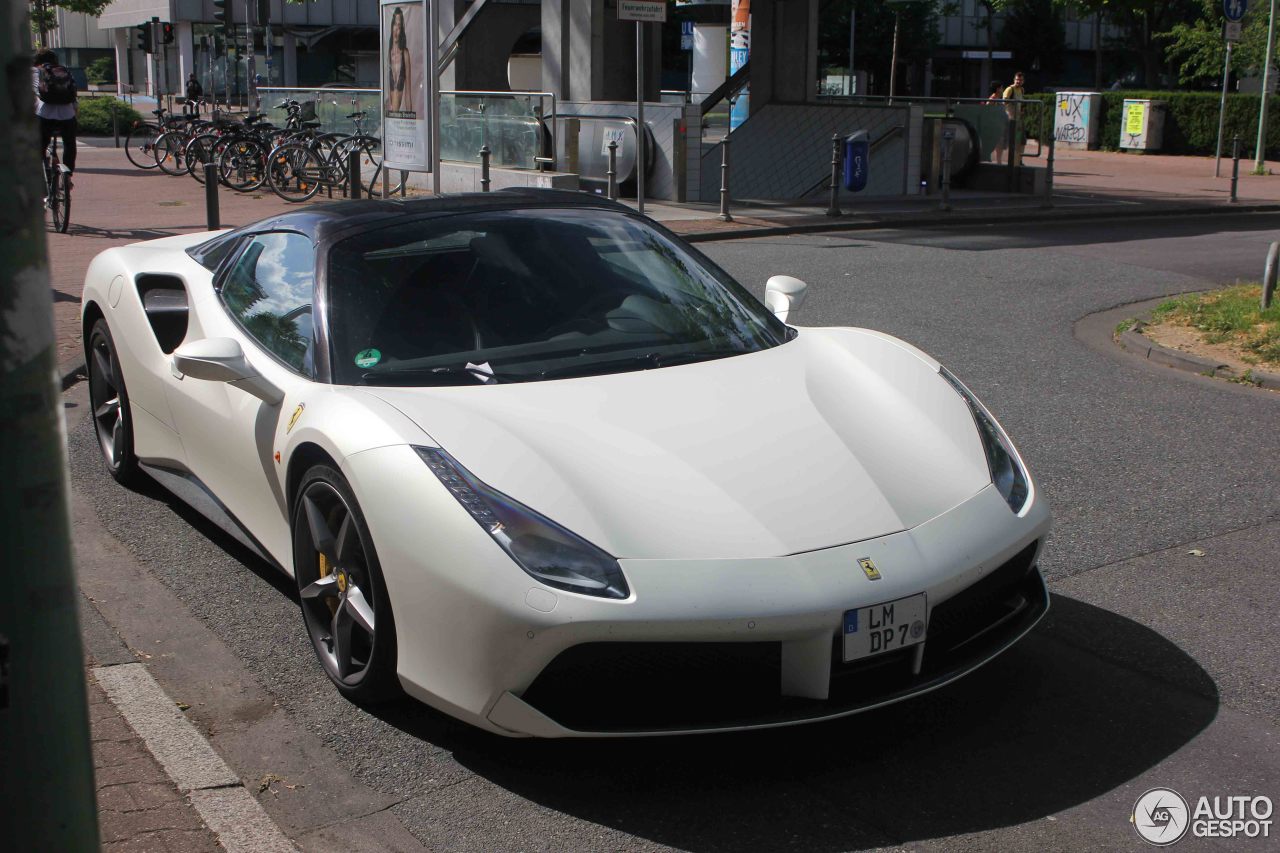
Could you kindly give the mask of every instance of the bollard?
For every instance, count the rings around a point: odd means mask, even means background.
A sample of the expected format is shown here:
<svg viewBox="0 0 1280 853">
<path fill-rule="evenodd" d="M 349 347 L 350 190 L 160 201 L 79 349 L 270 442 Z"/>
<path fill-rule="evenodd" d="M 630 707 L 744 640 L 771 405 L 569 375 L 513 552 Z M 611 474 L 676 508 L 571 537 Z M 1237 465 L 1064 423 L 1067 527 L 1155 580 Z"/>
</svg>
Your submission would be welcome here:
<svg viewBox="0 0 1280 853">
<path fill-rule="evenodd" d="M 114 139 L 114 147 L 118 149 L 120 145 L 117 108 L 118 106 L 118 100 L 112 97 L 111 106 L 112 127 Z"/>
<path fill-rule="evenodd" d="M 203 164 L 206 201 L 206 213 L 208 230 L 212 231 L 221 229 L 218 190 L 219 179 L 217 163 L 207 162 Z"/>
<path fill-rule="evenodd" d="M 1238 134 L 1233 137 L 1233 161 L 1230 191 L 1230 203 L 1236 203 L 1238 200 L 1237 193 L 1239 166 L 1241 148 L 1239 135 Z"/>
<path fill-rule="evenodd" d="M 718 219 L 725 222 L 732 222 L 733 218 L 729 211 L 729 195 L 730 141 L 730 136 L 727 132 L 722 142 L 721 182 L 720 193 L 720 208 Z"/>
<path fill-rule="evenodd" d="M 481 147 L 479 154 L 481 159 L 481 177 L 480 181 L 481 187 L 481 192 L 490 192 L 490 164 L 491 152 L 487 144 Z"/>
<path fill-rule="evenodd" d="M 349 197 L 352 199 L 359 199 L 361 196 L 361 179 L 360 152 L 357 150 L 352 150 L 348 152 L 348 160 L 347 164 Z"/>
<path fill-rule="evenodd" d="M 1016 177 L 1015 152 L 1019 134 L 1017 118 L 1011 118 L 1007 124 L 1006 147 L 1006 164 L 1007 192 L 1012 193 L 1016 191 Z M 1020 165 L 1020 152 L 1018 152 L 1017 165 Z"/>
<path fill-rule="evenodd" d="M 832 134 L 832 149 L 831 172 L 829 205 L 826 212 L 826 216 L 841 216 L 842 212 L 839 206 L 838 198 L 840 182 L 841 154 L 841 140 L 839 134 Z"/>
<path fill-rule="evenodd" d="M 616 140 L 611 140 L 608 144 L 608 167 L 607 176 L 608 180 L 607 191 L 608 198 L 613 201 L 617 201 L 617 184 L 616 159 L 618 146 Z"/>
<path fill-rule="evenodd" d="M 1043 208 L 1048 209 L 1053 207 L 1053 187 L 1056 143 L 1056 132 L 1049 135 L 1045 178 L 1044 199 L 1041 206 Z"/>
<path fill-rule="evenodd" d="M 943 141 L 942 148 L 941 177 L 940 181 L 941 187 L 941 194 L 940 211 L 951 211 L 950 195 L 952 150 L 955 132 L 953 128 L 945 128 L 941 137 Z"/>
<path fill-rule="evenodd" d="M 1280 242 L 1272 242 L 1269 247 L 1262 283 L 1262 290 L 1260 306 L 1262 311 L 1266 311 L 1271 305 L 1276 287 L 1278 271 L 1280 271 Z"/>
</svg>

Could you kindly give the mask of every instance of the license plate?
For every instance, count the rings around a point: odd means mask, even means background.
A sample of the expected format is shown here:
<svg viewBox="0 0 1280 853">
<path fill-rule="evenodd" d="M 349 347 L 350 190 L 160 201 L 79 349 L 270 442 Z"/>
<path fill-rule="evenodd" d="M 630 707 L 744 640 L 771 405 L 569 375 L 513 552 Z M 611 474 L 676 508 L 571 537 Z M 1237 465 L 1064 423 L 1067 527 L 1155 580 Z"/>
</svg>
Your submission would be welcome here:
<svg viewBox="0 0 1280 853">
<path fill-rule="evenodd" d="M 926 638 L 926 594 L 920 594 L 849 611 L 844 613 L 844 634 L 843 657 L 846 662 L 894 651 L 918 644 Z"/>
</svg>

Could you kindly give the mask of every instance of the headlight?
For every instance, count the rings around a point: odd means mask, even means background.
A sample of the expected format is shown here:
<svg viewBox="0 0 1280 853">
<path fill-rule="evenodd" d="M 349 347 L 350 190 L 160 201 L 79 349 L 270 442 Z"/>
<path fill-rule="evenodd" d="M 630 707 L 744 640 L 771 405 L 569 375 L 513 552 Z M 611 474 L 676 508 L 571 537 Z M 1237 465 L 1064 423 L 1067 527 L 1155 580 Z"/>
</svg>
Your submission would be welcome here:
<svg viewBox="0 0 1280 853">
<path fill-rule="evenodd" d="M 629 589 L 617 559 L 551 520 L 481 482 L 442 449 L 415 447 L 417 453 L 464 508 L 522 569 L 541 583 L 568 591 L 607 598 L 624 599 L 629 596 Z"/>
<path fill-rule="evenodd" d="M 985 408 L 969 390 L 945 368 L 940 368 L 940 374 L 965 400 L 973 416 L 983 443 L 992 481 L 1013 512 L 1018 513 L 1026 506 L 1030 493 L 1030 480 L 1014 447 L 1004 431 Z"/>
</svg>

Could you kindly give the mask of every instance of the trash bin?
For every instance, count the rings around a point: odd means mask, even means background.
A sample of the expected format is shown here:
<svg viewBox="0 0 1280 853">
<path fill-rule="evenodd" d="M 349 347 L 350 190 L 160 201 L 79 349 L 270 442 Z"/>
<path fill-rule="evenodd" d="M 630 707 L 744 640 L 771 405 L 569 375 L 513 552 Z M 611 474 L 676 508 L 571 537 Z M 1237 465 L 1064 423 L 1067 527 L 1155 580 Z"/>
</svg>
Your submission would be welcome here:
<svg viewBox="0 0 1280 853">
<path fill-rule="evenodd" d="M 843 175 L 843 184 L 845 189 L 852 192 L 858 192 L 866 188 L 869 176 L 869 136 L 867 130 L 858 130 L 844 138 Z"/>
<path fill-rule="evenodd" d="M 1054 141 L 1058 147 L 1081 150 L 1094 149 L 1099 148 L 1100 134 L 1100 109 L 1101 93 L 1093 92 L 1057 92 L 1055 103 Z"/>
<path fill-rule="evenodd" d="M 1123 104 L 1120 133 L 1120 148 L 1125 149 L 1145 151 L 1156 151 L 1162 147 L 1166 102 L 1154 100 L 1136 99 L 1126 99 Z"/>
</svg>

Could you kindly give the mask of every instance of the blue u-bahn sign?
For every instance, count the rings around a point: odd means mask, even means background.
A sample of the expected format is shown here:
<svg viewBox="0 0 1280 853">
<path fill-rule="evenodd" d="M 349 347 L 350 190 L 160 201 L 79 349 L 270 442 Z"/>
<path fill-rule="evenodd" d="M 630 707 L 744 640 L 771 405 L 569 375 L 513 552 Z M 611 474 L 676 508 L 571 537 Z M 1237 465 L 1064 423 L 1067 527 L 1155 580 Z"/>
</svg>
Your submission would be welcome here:
<svg viewBox="0 0 1280 853">
<path fill-rule="evenodd" d="M 1247 0 L 1223 0 L 1223 8 L 1226 19 L 1231 22 L 1237 22 L 1241 21 L 1247 10 L 1248 5 Z"/>
</svg>

